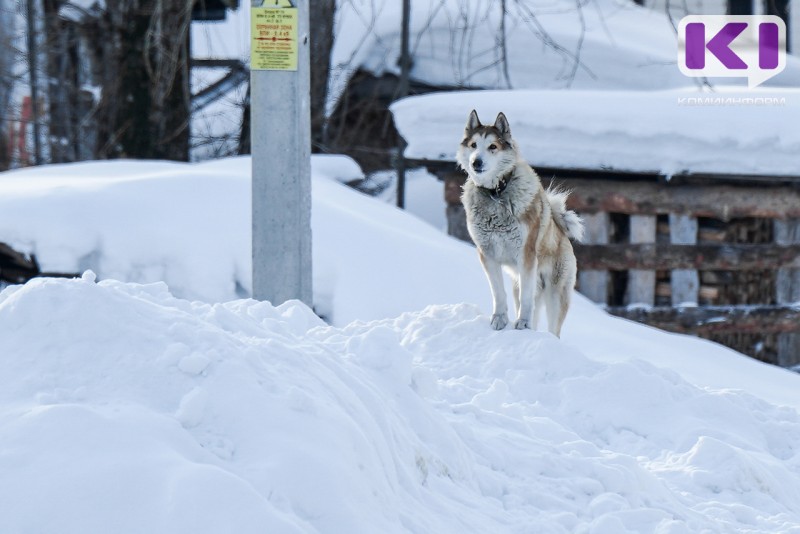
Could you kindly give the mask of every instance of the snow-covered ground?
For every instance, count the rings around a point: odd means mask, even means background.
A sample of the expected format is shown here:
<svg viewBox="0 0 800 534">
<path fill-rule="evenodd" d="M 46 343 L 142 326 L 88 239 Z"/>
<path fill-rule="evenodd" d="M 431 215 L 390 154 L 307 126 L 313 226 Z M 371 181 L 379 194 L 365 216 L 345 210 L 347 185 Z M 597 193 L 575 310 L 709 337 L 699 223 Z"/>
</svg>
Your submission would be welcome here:
<svg viewBox="0 0 800 534">
<path fill-rule="evenodd" d="M 75 273 L 92 268 L 100 277 L 146 283 L 164 280 L 177 296 L 219 303 L 251 294 L 250 221 L 250 157 L 242 157 L 195 164 L 143 161 L 93 162 L 32 168 L 4 173 L 0 182 L 0 241 L 36 256 L 44 271 Z M 457 253 L 480 275 L 470 248 L 441 234 L 441 225 L 437 229 L 380 201 L 362 195 L 339 183 L 364 175 L 349 157 L 314 156 L 312 160 L 314 198 L 313 211 L 316 310 L 341 325 L 355 319 L 383 318 L 426 306 L 433 297 L 440 302 L 459 303 L 464 297 L 459 285 L 466 280 L 440 271 Z M 393 287 L 385 281 L 392 274 L 419 282 L 421 291 L 409 293 L 401 283 Z M 441 203 L 442 191 L 434 192 L 428 175 L 422 191 L 411 185 L 410 196 L 417 192 L 434 195 L 434 201 Z M 363 256 L 364 242 L 373 243 L 374 256 Z M 423 206 L 430 203 L 424 197 L 408 203 Z M 415 258 L 423 246 L 426 258 Z M 381 291 L 385 299 L 372 298 Z M 354 298 L 363 289 L 363 298 Z"/>
<path fill-rule="evenodd" d="M 764 89 L 744 92 L 722 87 L 714 92 L 698 92 L 693 90 L 627 91 L 556 90 L 451 92 L 410 97 L 391 105 L 395 124 L 408 144 L 405 155 L 410 158 L 455 161 L 456 139 L 461 137 L 470 110 L 476 109 L 483 123 L 492 124 L 498 112 L 503 111 L 509 119 L 512 133 L 524 157 L 535 166 L 575 169 L 602 169 L 660 173 L 668 176 L 683 173 L 728 173 L 736 175 L 766 175 L 799 176 L 800 169 L 800 93 L 799 89 Z"/>
<path fill-rule="evenodd" d="M 437 229 L 447 231 L 446 211 L 447 205 L 444 198 L 442 182 L 423 168 L 407 169 L 405 180 L 405 201 L 404 210 L 427 222 Z M 396 205 L 397 197 L 397 173 L 393 171 L 378 171 L 372 175 L 372 179 L 380 183 L 387 183 L 386 187 L 377 197 L 392 205 Z"/>
<path fill-rule="evenodd" d="M 492 331 L 488 326 L 489 292 L 473 250 L 414 217 L 336 182 L 355 168 L 345 159 L 316 157 L 313 163 L 314 297 L 336 326 L 327 326 L 308 307 L 293 301 L 277 307 L 249 300 L 227 300 L 248 287 L 248 158 L 193 165 L 155 162 L 110 162 L 48 167 L 0 174 L 0 239 L 36 252 L 45 269 L 95 268 L 102 281 L 89 271 L 77 280 L 41 279 L 0 292 L 0 517 L 4 532 L 121 533 L 317 532 L 321 533 L 594 532 L 599 533 L 800 532 L 799 375 L 759 363 L 713 343 L 669 334 L 611 317 L 577 295 L 561 341 L 544 332 Z M 209 302 L 181 300 L 159 278 L 164 277 L 177 293 Z"/>
</svg>

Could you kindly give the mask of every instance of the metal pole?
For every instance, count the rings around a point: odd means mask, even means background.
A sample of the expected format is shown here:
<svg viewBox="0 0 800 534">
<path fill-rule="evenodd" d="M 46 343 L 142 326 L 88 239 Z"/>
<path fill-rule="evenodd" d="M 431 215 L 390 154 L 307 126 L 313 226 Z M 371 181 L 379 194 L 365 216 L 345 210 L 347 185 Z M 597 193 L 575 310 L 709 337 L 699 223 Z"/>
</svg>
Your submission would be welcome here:
<svg viewBox="0 0 800 534">
<path fill-rule="evenodd" d="M 411 65 L 410 46 L 410 18 L 411 0 L 403 0 L 401 26 L 401 49 L 400 66 L 401 70 L 397 93 L 395 99 L 403 98 L 408 95 L 409 89 L 409 81 Z M 405 196 L 406 168 L 404 154 L 406 143 L 401 137 L 398 146 L 397 169 L 397 184 L 396 205 L 401 208 L 405 208 Z"/>
<path fill-rule="evenodd" d="M 789 23 L 787 27 L 787 52 L 791 52 L 796 56 L 800 51 L 800 0 L 789 0 L 789 12 L 788 17 Z"/>
<path fill-rule="evenodd" d="M 310 138 L 309 0 L 287 1 L 266 0 L 252 3 L 253 26 L 251 68 L 252 217 L 253 297 L 259 300 L 267 300 L 276 305 L 291 299 L 298 299 L 312 306 Z M 261 36 L 257 34 L 256 7 L 262 5 L 277 11 L 296 9 L 296 28 L 289 31 L 289 35 L 269 33 L 272 24 L 261 24 Z M 262 50 L 257 58 L 257 46 L 281 43 L 283 38 L 296 39 L 296 70 L 292 70 L 280 50 Z"/>
</svg>

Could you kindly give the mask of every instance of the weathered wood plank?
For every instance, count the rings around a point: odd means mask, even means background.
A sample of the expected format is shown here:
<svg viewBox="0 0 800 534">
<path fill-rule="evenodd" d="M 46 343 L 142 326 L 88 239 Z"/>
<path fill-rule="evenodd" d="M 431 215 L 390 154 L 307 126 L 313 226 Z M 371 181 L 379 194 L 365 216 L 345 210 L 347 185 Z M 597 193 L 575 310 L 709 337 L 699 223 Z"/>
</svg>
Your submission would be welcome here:
<svg viewBox="0 0 800 534">
<path fill-rule="evenodd" d="M 727 185 L 707 186 L 684 185 L 675 186 L 663 183 L 645 182 L 626 182 L 599 180 L 560 180 L 559 182 L 571 190 L 568 204 L 570 208 L 582 213 L 610 212 L 635 215 L 684 214 L 696 217 L 711 217 L 724 220 L 740 217 L 752 217 L 781 219 L 800 217 L 800 191 L 796 187 L 782 186 L 753 188 Z"/>
<path fill-rule="evenodd" d="M 759 244 L 707 244 L 689 245 L 645 243 L 641 244 L 619 244 L 599 245 L 573 244 L 580 269 L 613 270 L 629 270 L 633 269 L 648 270 L 691 269 L 740 271 L 745 270 L 768 270 L 784 268 L 800 269 L 800 244 L 785 245 Z"/>
<path fill-rule="evenodd" d="M 474 244 L 469 234 L 466 222 L 465 207 L 460 203 L 458 204 L 448 205 L 446 208 L 447 230 L 449 235 L 456 238 L 471 244 Z"/>
<path fill-rule="evenodd" d="M 655 294 L 656 274 L 654 270 L 630 269 L 628 275 L 627 296 L 626 300 L 628 304 L 642 304 L 652 306 L 655 302 Z M 630 217 L 630 243 L 635 244 L 654 244 L 656 239 L 656 216 L 644 216 L 634 215 Z"/>
<path fill-rule="evenodd" d="M 608 309 L 609 313 L 669 331 L 688 334 L 737 333 L 753 333 L 758 334 L 800 332 L 800 305 L 792 306 L 737 306 L 667 307 L 644 308 L 626 307 L 613 307 Z"/>
<path fill-rule="evenodd" d="M 578 275 L 580 292 L 594 302 L 606 304 L 608 300 L 609 282 L 609 274 L 607 270 L 588 269 L 579 264 Z M 605 245 L 609 244 L 610 228 L 610 220 L 608 212 L 584 215 L 584 220 L 586 229 L 584 242 L 597 245 Z"/>
<path fill-rule="evenodd" d="M 671 274 L 672 302 L 673 307 L 688 304 L 697 304 L 699 299 L 699 276 L 697 270 L 691 269 L 673 269 Z M 697 244 L 698 222 L 696 218 L 690 215 L 676 214 L 671 213 L 669 217 L 670 223 L 670 240 L 672 244 L 693 245 Z"/>
<path fill-rule="evenodd" d="M 711 217 L 727 221 L 733 218 L 748 217 L 783 219 L 800 218 L 800 189 L 790 185 L 753 187 L 730 185 L 695 185 L 685 184 L 675 185 L 654 181 L 621 181 L 615 180 L 558 178 L 557 182 L 571 191 L 568 203 L 569 207 L 583 214 L 605 212 L 635 215 L 653 215 L 675 213 L 691 215 L 695 217 Z M 458 170 L 449 174 L 453 176 L 459 174 Z M 549 180 L 544 178 L 545 186 Z"/>
<path fill-rule="evenodd" d="M 444 197 L 447 205 L 461 205 L 462 188 L 465 182 L 466 178 L 463 172 L 453 172 L 445 175 L 444 178 Z"/>
<path fill-rule="evenodd" d="M 800 265 L 793 263 L 778 271 L 776 279 L 776 303 L 781 304 L 788 304 L 800 302 Z M 786 367 L 794 366 L 800 364 L 800 333 L 781 334 L 778 339 L 777 356 L 779 365 Z M 775 220 L 773 226 L 775 243 L 780 245 L 800 247 L 800 219 L 791 219 L 784 221 Z"/>
</svg>

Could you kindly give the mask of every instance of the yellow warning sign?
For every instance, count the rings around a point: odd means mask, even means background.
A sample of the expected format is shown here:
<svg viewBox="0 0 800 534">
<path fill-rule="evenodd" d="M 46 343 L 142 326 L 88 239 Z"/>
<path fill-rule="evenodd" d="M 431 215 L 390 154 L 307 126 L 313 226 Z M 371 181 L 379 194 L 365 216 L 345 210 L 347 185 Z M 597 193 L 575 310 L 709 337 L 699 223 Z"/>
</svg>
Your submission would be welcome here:
<svg viewBox="0 0 800 534">
<path fill-rule="evenodd" d="M 297 8 L 281 6 L 290 5 L 289 0 L 268 0 L 264 3 L 269 7 L 251 7 L 251 69 L 258 70 L 283 70 L 296 71 L 298 58 L 298 19 Z"/>
</svg>

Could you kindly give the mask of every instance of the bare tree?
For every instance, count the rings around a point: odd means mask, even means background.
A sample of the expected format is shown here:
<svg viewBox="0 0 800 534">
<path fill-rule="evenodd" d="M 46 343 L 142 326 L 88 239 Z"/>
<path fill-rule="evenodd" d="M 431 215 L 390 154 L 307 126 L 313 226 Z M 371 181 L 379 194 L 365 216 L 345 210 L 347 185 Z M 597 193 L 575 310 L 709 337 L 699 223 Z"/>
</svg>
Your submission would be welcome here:
<svg viewBox="0 0 800 534">
<path fill-rule="evenodd" d="M 500 4 L 501 14 L 500 26 L 496 38 L 496 42 L 500 52 L 500 56 L 504 79 L 507 88 L 512 89 L 512 84 L 509 72 L 507 46 L 507 34 L 506 21 L 508 14 L 506 0 L 501 0 Z"/>
<path fill-rule="evenodd" d="M 14 84 L 15 76 L 13 69 L 14 60 L 17 55 L 17 51 L 13 45 L 14 32 L 13 3 L 6 0 L 0 0 L 0 170 L 8 169 L 10 165 L 10 155 L 8 149 L 8 140 L 9 136 L 11 92 Z"/>
<path fill-rule="evenodd" d="M 85 159 L 123 157 L 180 160 L 189 160 L 189 121 L 190 113 L 188 32 L 191 19 L 192 2 L 185 0 L 117 0 L 91 12 L 71 4 L 68 0 L 43 0 L 47 32 L 51 157 L 53 161 L 73 161 Z"/>
<path fill-rule="evenodd" d="M 321 150 L 325 145 L 325 130 L 327 89 L 330 67 L 330 58 L 334 40 L 334 28 L 335 0 L 315 0 L 310 3 L 310 26 L 313 30 L 310 43 L 311 81 L 311 113 L 312 149 Z"/>
<path fill-rule="evenodd" d="M 530 55 L 550 53 L 563 67 L 552 79 L 543 81 L 569 87 L 579 78 L 596 78 L 582 57 L 587 25 L 584 9 L 589 0 L 560 1 L 551 6 L 529 0 L 431 0 L 427 2 L 413 2 L 413 23 L 410 29 L 410 58 L 402 59 L 402 34 L 399 1 L 383 2 L 376 0 L 341 0 L 339 15 L 362 22 L 363 32 L 350 57 L 333 66 L 333 77 L 349 80 L 338 98 L 328 123 L 328 148 L 351 155 L 368 171 L 388 168 L 396 155 L 399 138 L 388 109 L 393 101 L 406 95 L 445 90 L 487 88 L 513 88 L 522 81 L 513 79 L 512 57 L 521 57 L 510 53 L 521 43 L 521 36 L 530 37 L 525 47 L 531 47 Z M 577 41 L 567 44 L 568 39 L 549 34 L 545 21 L 554 15 L 568 16 L 577 32 Z M 381 18 L 388 12 L 397 17 L 395 34 Z M 410 76 L 404 76 L 398 66 L 411 65 Z M 437 72 L 430 71 L 431 57 L 437 57 Z M 377 47 L 385 56 L 381 58 L 373 51 L 366 51 L 366 47 Z M 366 56 L 370 58 L 365 67 L 358 63 Z M 534 43 L 540 43 L 538 50 L 531 49 Z M 449 67 L 453 72 L 439 71 Z M 424 66 L 415 72 L 416 65 Z M 376 63 L 381 67 L 374 72 Z M 345 85 L 337 82 L 337 88 Z"/>
</svg>

